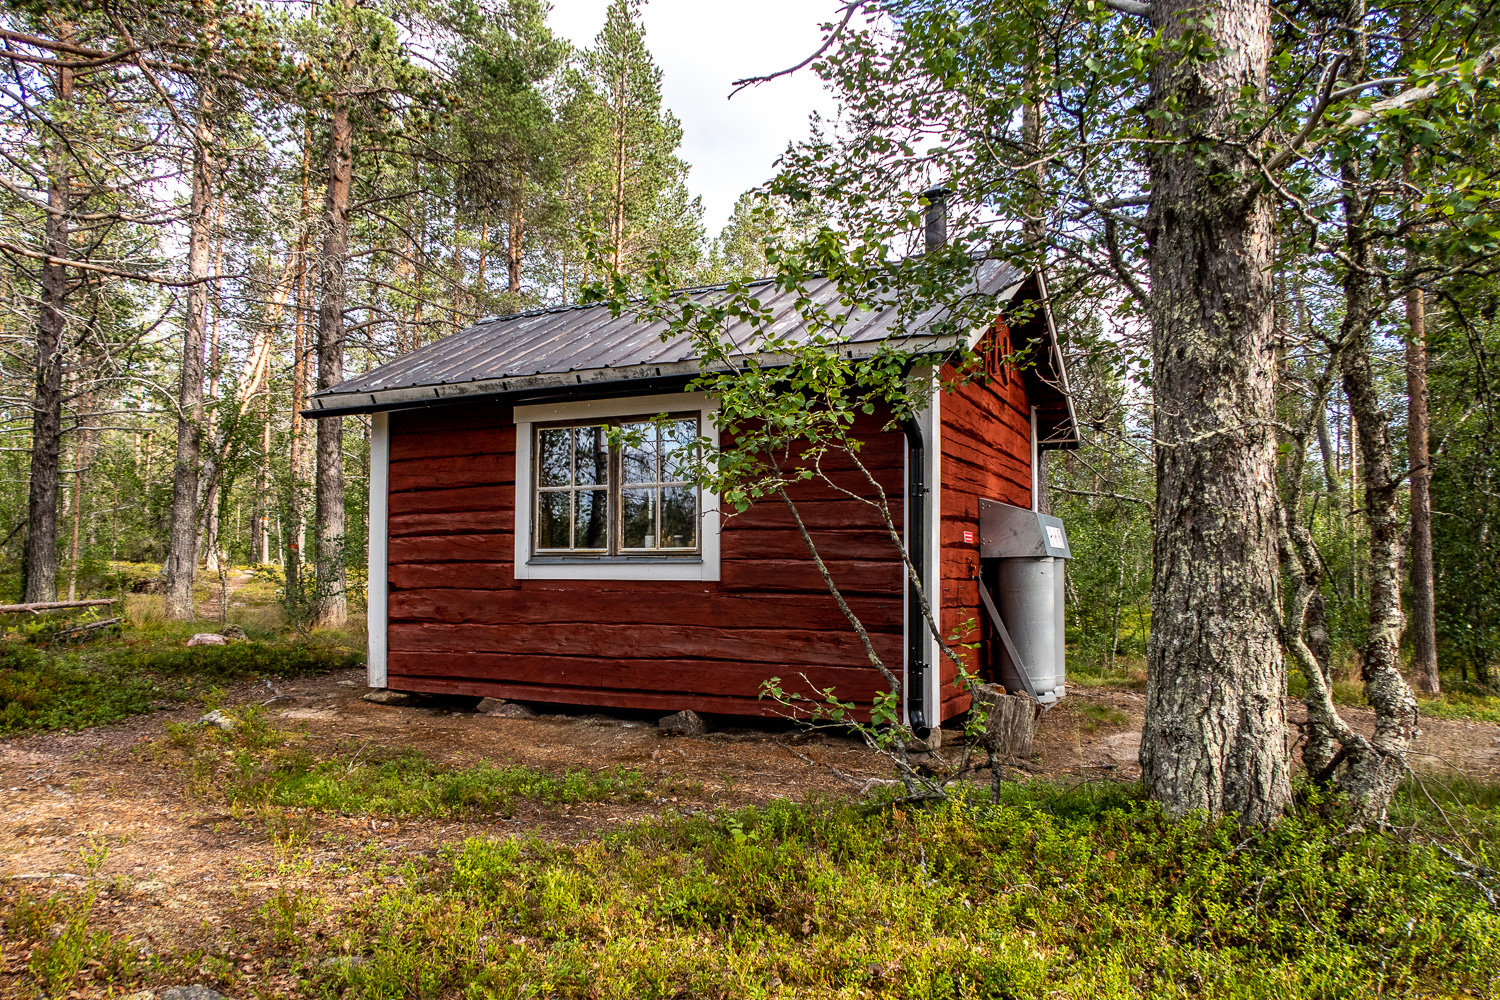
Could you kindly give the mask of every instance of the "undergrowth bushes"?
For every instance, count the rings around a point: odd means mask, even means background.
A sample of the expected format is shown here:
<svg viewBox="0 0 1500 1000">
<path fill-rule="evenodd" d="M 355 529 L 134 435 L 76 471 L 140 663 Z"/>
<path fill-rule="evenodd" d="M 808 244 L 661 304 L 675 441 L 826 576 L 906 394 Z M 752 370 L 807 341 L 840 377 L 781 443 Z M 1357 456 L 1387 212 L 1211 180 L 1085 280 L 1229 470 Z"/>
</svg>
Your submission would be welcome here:
<svg viewBox="0 0 1500 1000">
<path fill-rule="evenodd" d="M 210 727 L 169 725 L 169 741 L 157 752 L 180 754 L 179 760 L 190 770 L 190 790 L 245 814 L 265 807 L 393 817 L 454 817 L 481 814 L 512 815 L 519 803 L 558 805 L 606 801 L 637 801 L 647 796 L 646 778 L 640 772 L 620 769 L 597 771 L 574 769 L 558 775 L 523 766 L 502 766 L 483 759 L 452 766 L 438 763 L 411 749 L 389 749 L 354 740 L 317 748 L 303 735 L 271 727 L 262 712 L 252 708 L 238 712 L 236 729 L 226 732 Z"/>
<path fill-rule="evenodd" d="M 363 660 L 358 653 L 330 647 L 239 642 L 220 646 L 162 648 L 122 645 L 77 652 L 48 652 L 17 641 L 0 643 L 0 733 L 37 729 L 78 728 L 106 723 L 189 698 L 216 684 L 268 675 L 291 676 L 314 674 L 357 665 Z"/>
<path fill-rule="evenodd" d="M 571 844 L 488 836 L 472 837 L 435 856 L 366 848 L 326 898 L 317 879 L 281 885 L 237 942 L 216 946 L 234 959 L 254 946 L 256 976 L 287 984 L 269 993 L 247 978 L 250 966 L 189 949 L 135 965 L 128 937 L 112 940 L 89 930 L 92 889 L 43 899 L 22 888 L 3 918 L 7 940 L 18 942 L 34 981 L 56 995 L 88 975 L 118 995 L 143 985 L 209 979 L 234 995 L 364 998 L 824 998 L 1231 998 L 1240 999 L 1493 996 L 1500 979 L 1500 914 L 1494 902 L 1493 798 L 1449 802 L 1449 813 L 1488 812 L 1490 836 L 1462 845 L 1425 835 L 1449 822 L 1409 795 L 1415 827 L 1405 833 L 1355 831 L 1314 801 L 1270 831 L 1246 832 L 1232 822 L 1170 821 L 1129 786 L 1095 784 L 1066 788 L 1039 783 L 1007 787 L 997 803 L 982 789 L 930 810 L 837 801 L 673 816 L 631 824 L 612 836 Z"/>
<path fill-rule="evenodd" d="M 993 806 L 978 795 L 929 812 L 835 804 L 807 807 L 778 803 L 764 810 L 648 822 L 608 839 L 574 847 L 471 838 L 439 865 L 410 864 L 400 872 L 400 885 L 327 928 L 337 950 L 366 960 L 318 969 L 322 993 L 359 997 L 438 996 L 454 990 L 485 997 L 861 996 L 894 997 L 1324 997 L 1489 995 L 1500 956 L 1500 916 L 1439 849 L 1304 816 L 1289 818 L 1272 832 L 1248 835 L 1229 822 L 1172 821 L 1125 789 L 1064 790 L 1035 785 L 1015 788 Z"/>
</svg>

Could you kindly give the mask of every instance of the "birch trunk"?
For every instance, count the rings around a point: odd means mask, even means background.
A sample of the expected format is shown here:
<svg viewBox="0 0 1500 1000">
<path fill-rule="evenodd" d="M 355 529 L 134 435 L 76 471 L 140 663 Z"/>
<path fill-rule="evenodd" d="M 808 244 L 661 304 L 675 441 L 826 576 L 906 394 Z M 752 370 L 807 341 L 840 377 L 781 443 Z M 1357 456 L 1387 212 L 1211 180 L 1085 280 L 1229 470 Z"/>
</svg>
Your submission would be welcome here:
<svg viewBox="0 0 1500 1000">
<path fill-rule="evenodd" d="M 318 321 L 318 388 L 329 388 L 343 381 L 344 342 L 343 315 L 345 306 L 348 227 L 352 173 L 352 127 L 347 98 L 341 96 L 332 114 L 325 210 L 325 235 L 320 265 L 321 294 Z M 317 548 L 317 600 L 313 622 L 320 627 L 341 627 L 347 619 L 347 604 L 343 558 L 345 527 L 343 468 L 343 429 L 341 417 L 317 420 L 316 514 Z"/>
<path fill-rule="evenodd" d="M 65 143 L 58 139 L 49 156 L 48 209 L 44 226 L 45 249 L 52 258 L 41 263 L 41 306 L 37 324 L 36 375 L 32 398 L 32 432 L 27 522 L 28 528 L 24 552 L 24 602 L 31 603 L 55 600 L 58 563 L 57 529 L 62 427 L 63 342 L 66 324 L 67 268 L 60 262 L 70 255 L 71 179 Z M 71 103 L 74 86 L 73 71 L 63 68 L 58 71 L 56 96 L 60 104 Z"/>
<path fill-rule="evenodd" d="M 1279 633 L 1278 509 L 1274 489 L 1275 464 L 1270 201 L 1247 183 L 1257 175 L 1234 113 L 1243 93 L 1266 95 L 1271 16 L 1265 0 L 1156 0 L 1150 6 L 1152 24 L 1166 41 L 1181 39 L 1189 30 L 1205 32 L 1221 50 L 1217 60 L 1188 62 L 1164 50 L 1152 72 L 1153 106 L 1179 105 L 1180 114 L 1155 121 L 1154 136 L 1185 141 L 1182 147 L 1158 146 L 1148 161 L 1152 196 L 1148 219 L 1157 481 L 1151 638 L 1141 763 L 1149 793 L 1174 817 L 1196 810 L 1238 814 L 1248 824 L 1274 821 L 1291 798 L 1284 665 Z"/>
<path fill-rule="evenodd" d="M 212 202 L 209 151 L 212 135 L 201 119 L 194 136 L 189 220 L 188 274 L 193 283 L 187 289 L 177 419 L 177 432 L 172 505 L 169 523 L 168 552 L 165 566 L 165 613 L 169 619 L 192 620 L 195 616 L 192 593 L 197 561 L 204 363 L 207 299 L 207 279 L 210 256 L 210 211 Z M 199 103 L 200 117 L 208 112 L 206 95 Z"/>
</svg>

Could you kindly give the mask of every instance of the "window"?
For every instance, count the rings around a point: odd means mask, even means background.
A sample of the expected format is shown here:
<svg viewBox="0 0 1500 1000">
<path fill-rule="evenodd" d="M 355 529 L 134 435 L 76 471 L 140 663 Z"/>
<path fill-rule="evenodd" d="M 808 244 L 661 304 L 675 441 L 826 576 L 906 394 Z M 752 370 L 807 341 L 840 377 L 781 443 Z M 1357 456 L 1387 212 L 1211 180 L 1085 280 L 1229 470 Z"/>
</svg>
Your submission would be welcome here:
<svg viewBox="0 0 1500 1000">
<path fill-rule="evenodd" d="M 698 553 L 699 491 L 687 478 L 687 455 L 699 433 L 698 415 L 657 422 L 637 421 L 535 427 L 535 555 L 690 555 Z M 610 428 L 618 429 L 621 445 L 610 447 Z"/>
<path fill-rule="evenodd" d="M 720 577 L 720 517 L 717 497 L 690 484 L 684 468 L 684 448 L 699 438 L 717 441 L 713 399 L 702 391 L 669 393 L 523 404 L 513 408 L 516 429 L 514 571 L 516 580 L 638 580 L 717 581 Z"/>
</svg>

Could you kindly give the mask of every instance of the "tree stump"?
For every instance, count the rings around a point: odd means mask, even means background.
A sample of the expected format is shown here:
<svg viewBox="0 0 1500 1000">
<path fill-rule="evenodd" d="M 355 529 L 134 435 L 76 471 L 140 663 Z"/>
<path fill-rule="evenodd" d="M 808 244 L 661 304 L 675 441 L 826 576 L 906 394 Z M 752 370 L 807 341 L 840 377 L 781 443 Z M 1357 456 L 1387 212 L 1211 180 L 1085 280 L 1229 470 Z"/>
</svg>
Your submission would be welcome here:
<svg viewBox="0 0 1500 1000">
<path fill-rule="evenodd" d="M 1029 761 L 1033 755 L 1033 744 L 1037 722 L 1042 713 L 1041 706 L 1026 694 L 1012 695 L 999 685 L 983 685 L 978 690 L 975 707 L 985 713 L 986 731 L 983 738 L 987 749 L 998 759 Z"/>
</svg>

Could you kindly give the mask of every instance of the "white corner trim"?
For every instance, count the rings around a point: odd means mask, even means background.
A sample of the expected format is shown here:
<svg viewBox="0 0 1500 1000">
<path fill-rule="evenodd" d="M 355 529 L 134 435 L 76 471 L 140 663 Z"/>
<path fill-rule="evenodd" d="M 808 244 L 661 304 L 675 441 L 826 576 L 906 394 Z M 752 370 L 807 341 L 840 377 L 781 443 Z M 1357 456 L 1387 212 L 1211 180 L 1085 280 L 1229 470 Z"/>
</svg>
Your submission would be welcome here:
<svg viewBox="0 0 1500 1000">
<path fill-rule="evenodd" d="M 388 521 L 390 441 L 389 415 L 382 412 L 371 414 L 369 526 L 367 597 L 367 684 L 373 688 L 385 688 L 387 681 L 388 619 Z"/>
<path fill-rule="evenodd" d="M 700 536 L 702 540 L 701 559 L 653 562 L 604 561 L 580 563 L 533 562 L 531 555 L 532 448 L 534 424 L 543 422 L 630 417 L 650 418 L 663 413 L 699 412 L 703 432 L 717 444 L 718 432 L 712 418 L 716 406 L 709 394 L 700 391 L 515 406 L 516 444 L 514 548 L 514 579 L 581 580 L 651 580 L 716 581 L 720 579 L 720 514 L 717 494 L 701 492 Z"/>
<path fill-rule="evenodd" d="M 1038 434 L 1037 407 L 1033 405 L 1030 409 L 1030 462 L 1031 484 L 1031 509 L 1035 511 L 1039 510 L 1039 478 L 1038 471 L 1039 447 Z"/>
<path fill-rule="evenodd" d="M 930 392 L 930 405 L 919 417 L 927 444 L 925 451 L 928 490 L 925 500 L 927 507 L 926 579 L 928 598 L 934 619 L 940 630 L 944 628 L 942 617 L 942 464 L 944 452 L 941 412 L 942 399 L 944 394 L 940 381 L 940 371 L 934 367 Z M 940 726 L 943 655 L 936 638 L 924 628 L 926 644 L 924 654 L 928 663 L 927 717 L 933 727 Z"/>
</svg>

